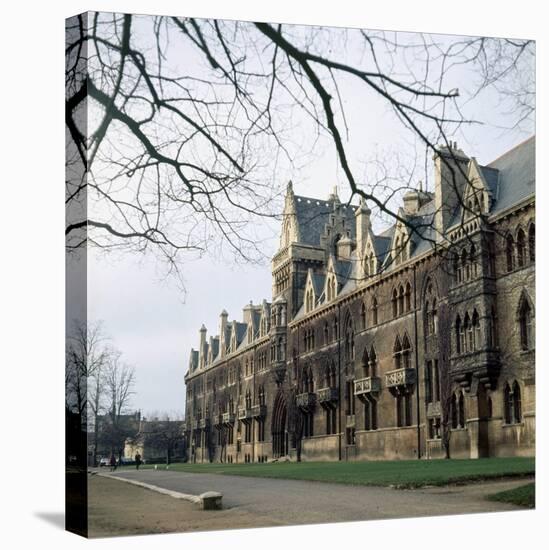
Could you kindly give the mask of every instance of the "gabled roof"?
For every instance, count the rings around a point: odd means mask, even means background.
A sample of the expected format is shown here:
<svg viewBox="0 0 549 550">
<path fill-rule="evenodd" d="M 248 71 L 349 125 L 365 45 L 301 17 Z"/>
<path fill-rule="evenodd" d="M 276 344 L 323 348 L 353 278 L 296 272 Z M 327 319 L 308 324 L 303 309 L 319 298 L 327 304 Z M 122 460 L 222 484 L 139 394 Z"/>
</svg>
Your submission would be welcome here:
<svg viewBox="0 0 549 550">
<path fill-rule="evenodd" d="M 494 214 L 503 211 L 535 193 L 535 136 L 532 137 L 518 145 L 488 165 L 479 167 L 491 197 L 491 201 L 489 214 Z M 461 223 L 462 217 L 462 207 L 458 204 L 448 228 L 452 228 Z"/>
</svg>

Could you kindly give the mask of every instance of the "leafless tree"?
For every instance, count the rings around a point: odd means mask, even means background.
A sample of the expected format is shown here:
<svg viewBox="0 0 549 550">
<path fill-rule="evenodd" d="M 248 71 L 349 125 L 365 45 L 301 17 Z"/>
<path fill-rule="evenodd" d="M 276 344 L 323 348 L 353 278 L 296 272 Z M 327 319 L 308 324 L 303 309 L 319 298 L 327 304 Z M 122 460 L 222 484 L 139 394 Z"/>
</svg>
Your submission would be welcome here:
<svg viewBox="0 0 549 550">
<path fill-rule="evenodd" d="M 122 361 L 120 352 L 114 352 L 110 354 L 109 359 L 104 369 L 104 382 L 105 398 L 107 402 L 107 415 L 109 422 L 103 424 L 101 429 L 103 438 L 109 442 L 112 452 L 116 451 L 121 454 L 126 437 L 133 435 L 133 427 L 129 426 L 124 420 L 124 414 L 128 412 L 131 399 L 134 394 L 135 374 L 135 368 Z"/>
<path fill-rule="evenodd" d="M 517 129 L 532 118 L 534 106 L 533 41 L 398 33 L 183 18 L 91 13 L 68 21 L 66 54 L 67 208 L 88 201 L 89 208 L 69 217 L 66 229 L 69 250 L 88 242 L 103 248 L 157 253 L 166 261 L 170 271 L 179 274 L 179 255 L 200 255 L 207 249 L 229 249 L 236 259 L 256 261 L 262 257 L 261 243 L 249 222 L 258 216 L 271 217 L 278 210 L 279 172 L 284 165 L 296 169 L 312 158 L 308 155 L 319 140 L 327 140 L 334 150 L 352 196 L 362 196 L 391 219 L 409 225 L 412 233 L 422 230 L 400 214 L 394 200 L 395 188 L 388 179 L 383 187 L 359 175 L 359 163 L 349 149 L 349 120 L 344 93 L 346 85 L 393 114 L 427 160 L 440 143 L 448 146 L 454 136 L 468 126 L 481 122 L 469 116 L 469 105 L 485 92 L 497 92 L 503 109 L 512 112 L 510 126 Z M 80 119 L 88 103 L 90 115 L 84 124 Z M 455 80 L 469 83 L 458 91 Z"/>
<path fill-rule="evenodd" d="M 66 407 L 84 418 L 89 407 L 93 415 L 99 410 L 101 397 L 102 377 L 102 371 L 106 364 L 109 352 L 105 344 L 106 340 L 102 330 L 102 326 L 99 322 L 86 324 L 74 323 L 67 338 L 65 387 L 66 391 Z"/>
<path fill-rule="evenodd" d="M 167 465 L 171 464 L 174 454 L 178 448 L 183 452 L 185 443 L 184 434 L 184 426 L 182 418 L 179 414 L 169 414 L 165 412 L 163 413 L 155 413 L 149 415 L 151 419 L 142 424 L 146 426 L 143 432 L 139 435 L 143 438 L 143 442 L 145 446 L 161 452 L 165 455 Z"/>
</svg>

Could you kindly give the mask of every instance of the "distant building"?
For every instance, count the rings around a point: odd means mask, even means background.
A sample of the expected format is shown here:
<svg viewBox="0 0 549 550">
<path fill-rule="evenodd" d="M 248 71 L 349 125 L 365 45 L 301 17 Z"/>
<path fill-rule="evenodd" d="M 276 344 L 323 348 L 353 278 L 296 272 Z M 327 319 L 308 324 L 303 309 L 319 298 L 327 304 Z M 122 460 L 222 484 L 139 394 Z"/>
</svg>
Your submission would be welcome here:
<svg viewBox="0 0 549 550">
<path fill-rule="evenodd" d="M 134 459 L 137 453 L 148 462 L 153 462 L 180 461 L 186 458 L 185 422 L 180 420 L 158 419 L 157 418 L 149 420 L 142 418 L 139 427 L 139 431 L 134 437 L 130 437 L 126 439 L 124 450 L 124 457 L 128 459 Z"/>
<path fill-rule="evenodd" d="M 446 436 L 452 458 L 533 455 L 535 438 L 535 138 L 530 138 L 485 167 L 453 145 L 440 148 L 434 158 L 434 193 L 420 189 L 407 192 L 398 213 L 401 219 L 379 234 L 374 233 L 368 204 L 342 205 L 335 190 L 327 200 L 296 196 L 290 183 L 287 188 L 279 249 L 272 259 L 272 301 L 246 305 L 241 321 L 230 320 L 226 311 L 221 312 L 217 335 L 208 337 L 206 327 L 201 326 L 199 350 L 192 350 L 185 380 L 188 456 L 191 461 L 259 462 L 285 456 L 303 460 L 389 459 L 444 456 Z"/>
<path fill-rule="evenodd" d="M 141 414 L 139 410 L 128 414 L 121 414 L 118 420 L 117 427 L 113 428 L 111 416 L 108 414 L 99 415 L 98 419 L 96 460 L 99 461 L 101 457 L 110 457 L 113 452 L 118 459 L 124 455 L 125 441 L 127 437 L 132 436 L 138 433 L 141 420 Z M 88 465 L 94 465 L 94 451 L 96 447 L 95 440 L 95 429 L 93 416 L 89 414 L 87 427 L 88 431 L 87 435 L 88 439 Z"/>
</svg>

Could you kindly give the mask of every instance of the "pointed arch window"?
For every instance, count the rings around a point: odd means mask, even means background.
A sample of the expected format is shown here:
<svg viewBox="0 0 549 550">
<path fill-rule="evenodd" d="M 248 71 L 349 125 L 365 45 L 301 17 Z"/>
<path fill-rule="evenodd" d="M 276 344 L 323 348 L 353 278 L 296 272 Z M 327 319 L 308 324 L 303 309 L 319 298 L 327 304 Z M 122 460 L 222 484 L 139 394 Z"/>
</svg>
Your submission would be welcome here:
<svg viewBox="0 0 549 550">
<path fill-rule="evenodd" d="M 532 330 L 532 312 L 531 307 L 526 297 L 522 296 L 519 312 L 520 345 L 522 350 L 528 350 L 533 347 Z"/>
<path fill-rule="evenodd" d="M 528 240 L 529 258 L 530 262 L 534 262 L 535 260 L 535 224 L 531 223 L 528 229 Z"/>
<path fill-rule="evenodd" d="M 367 328 L 367 313 L 366 306 L 364 302 L 362 302 L 361 305 L 361 312 L 360 316 L 361 320 L 361 327 L 363 330 Z"/>
<path fill-rule="evenodd" d="M 329 386 L 336 389 L 337 385 L 336 368 L 334 363 L 331 364 L 330 373 L 330 382 Z"/>
<path fill-rule="evenodd" d="M 372 347 L 370 351 L 369 358 L 369 376 L 373 377 L 377 376 L 377 356 L 374 348 Z"/>
<path fill-rule="evenodd" d="M 410 312 L 411 308 L 411 286 L 409 282 L 406 283 L 405 294 L 405 310 Z"/>
<path fill-rule="evenodd" d="M 476 278 L 478 275 L 478 266 L 476 248 L 474 244 L 472 244 L 470 249 L 470 253 L 469 258 L 470 256 L 471 272 L 471 277 Z"/>
<path fill-rule="evenodd" d="M 309 366 L 308 375 L 308 384 L 306 390 L 307 392 L 312 393 L 314 390 L 314 380 L 312 370 Z"/>
<path fill-rule="evenodd" d="M 522 420 L 522 413 L 521 392 L 520 387 L 517 381 L 514 381 L 513 384 L 507 383 L 505 384 L 504 393 L 504 415 L 505 423 L 508 424 L 520 423 Z"/>
<path fill-rule="evenodd" d="M 348 361 L 352 361 L 354 358 L 354 333 L 352 323 L 349 322 L 345 331 L 345 359 Z"/>
<path fill-rule="evenodd" d="M 468 352 L 473 351 L 474 347 L 474 332 L 472 322 L 467 312 L 464 319 L 464 328 L 466 335 L 466 342 L 464 351 Z"/>
<path fill-rule="evenodd" d="M 517 233 L 517 240 L 516 244 L 517 252 L 517 267 L 523 267 L 525 264 L 525 238 L 524 231 L 520 227 Z"/>
<path fill-rule="evenodd" d="M 506 264 L 507 272 L 513 271 L 514 267 L 514 240 L 511 234 L 506 237 Z"/>
<path fill-rule="evenodd" d="M 480 320 L 479 315 L 476 309 L 473 312 L 472 320 L 473 336 L 473 350 L 477 350 L 481 348 L 481 333 Z"/>
<path fill-rule="evenodd" d="M 394 290 L 393 288 L 392 299 L 392 308 L 393 318 L 396 318 L 398 315 L 398 296 L 396 288 Z"/>
<path fill-rule="evenodd" d="M 465 353 L 465 335 L 464 324 L 461 319 L 458 314 L 455 325 L 456 349 L 457 354 Z"/>
<path fill-rule="evenodd" d="M 401 315 L 405 312 L 405 293 L 404 289 L 402 285 L 401 284 L 399 288 L 398 303 L 398 314 Z"/>
<path fill-rule="evenodd" d="M 410 368 L 411 364 L 411 347 L 410 343 L 406 334 L 405 334 L 402 341 L 402 359 L 401 363 L 403 368 Z"/>
<path fill-rule="evenodd" d="M 374 326 L 378 324 L 378 305 L 377 298 L 373 296 L 372 303 L 372 323 Z"/>
<path fill-rule="evenodd" d="M 398 369 L 402 368 L 402 347 L 400 339 L 398 335 L 397 335 L 394 346 L 393 350 L 394 364 L 394 369 Z"/>
</svg>

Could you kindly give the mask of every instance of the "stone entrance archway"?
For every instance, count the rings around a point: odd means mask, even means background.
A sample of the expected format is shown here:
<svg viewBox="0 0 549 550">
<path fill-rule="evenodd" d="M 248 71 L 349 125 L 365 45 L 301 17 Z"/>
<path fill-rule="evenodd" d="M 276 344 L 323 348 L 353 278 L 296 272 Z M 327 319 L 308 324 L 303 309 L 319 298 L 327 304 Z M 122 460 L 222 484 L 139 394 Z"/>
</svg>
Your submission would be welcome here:
<svg viewBox="0 0 549 550">
<path fill-rule="evenodd" d="M 287 405 L 283 394 L 280 390 L 275 399 L 273 410 L 272 429 L 272 434 L 273 456 L 275 458 L 287 455 L 288 453 L 287 409 Z"/>
</svg>

